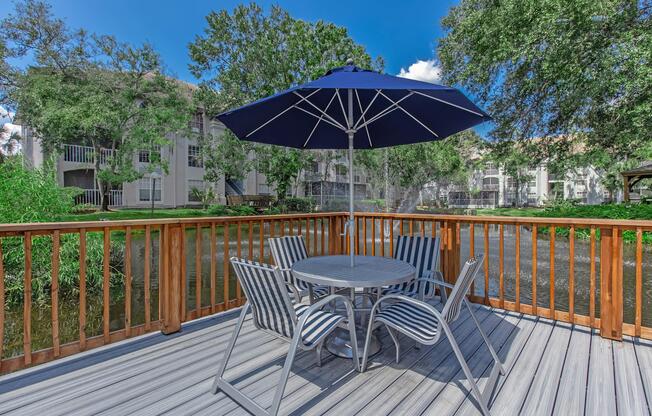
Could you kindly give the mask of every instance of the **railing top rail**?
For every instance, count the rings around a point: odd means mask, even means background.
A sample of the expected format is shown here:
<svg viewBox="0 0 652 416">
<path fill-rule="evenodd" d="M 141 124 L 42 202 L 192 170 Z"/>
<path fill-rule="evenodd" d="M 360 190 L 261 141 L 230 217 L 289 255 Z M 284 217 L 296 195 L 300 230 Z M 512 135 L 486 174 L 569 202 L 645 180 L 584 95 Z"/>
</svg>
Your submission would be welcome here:
<svg viewBox="0 0 652 416">
<path fill-rule="evenodd" d="M 171 224 L 181 224 L 232 223 L 253 221 L 288 220 L 342 216 L 347 216 L 348 212 L 327 212 L 323 213 L 308 213 L 246 216 L 232 216 L 200 217 L 157 219 L 59 222 L 0 224 L 0 234 L 13 234 L 28 231 L 72 231 L 82 229 L 92 230 L 105 228 L 138 227 L 149 225 L 157 226 Z M 453 221 L 465 223 L 514 224 L 533 224 L 567 226 L 573 225 L 583 227 L 616 227 L 628 229 L 641 228 L 647 230 L 652 230 L 652 220 L 622 220 L 579 218 L 512 217 L 502 216 L 483 216 L 435 214 L 382 213 L 376 212 L 355 212 L 357 217 L 392 218 L 437 221 Z"/>
<path fill-rule="evenodd" d="M 112 220 L 90 221 L 66 222 L 23 223 L 7 224 L 0 224 L 0 235 L 7 233 L 16 233 L 28 231 L 50 231 L 57 230 L 64 231 L 68 230 L 72 231 L 82 229 L 91 230 L 95 229 L 110 228 L 137 227 L 149 225 L 189 224 L 224 223 L 232 223 L 254 221 L 266 221 L 293 220 L 309 218 L 325 218 L 345 215 L 341 212 L 326 212 L 324 213 L 309 213 L 266 215 L 240 216 L 191 217 L 185 218 L 152 219 L 132 220 Z"/>
</svg>

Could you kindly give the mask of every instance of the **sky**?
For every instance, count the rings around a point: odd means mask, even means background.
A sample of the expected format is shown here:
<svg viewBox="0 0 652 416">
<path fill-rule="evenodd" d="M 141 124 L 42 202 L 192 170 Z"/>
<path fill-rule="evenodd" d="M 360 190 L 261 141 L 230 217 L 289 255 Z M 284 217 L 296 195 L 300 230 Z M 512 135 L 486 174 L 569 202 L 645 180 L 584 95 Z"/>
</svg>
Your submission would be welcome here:
<svg viewBox="0 0 652 416">
<path fill-rule="evenodd" d="M 310 21 L 325 20 L 346 27 L 354 40 L 365 47 L 372 56 L 382 56 L 386 63 L 386 72 L 392 74 L 403 74 L 417 79 L 436 81 L 438 72 L 431 62 L 435 55 L 436 40 L 443 35 L 440 25 L 440 20 L 456 2 L 451 0 L 405 0 L 399 3 L 386 0 L 366 1 L 312 1 L 273 1 L 260 0 L 256 1 L 268 9 L 271 4 L 278 3 L 294 17 Z M 232 9 L 243 1 L 219 0 L 188 0 L 182 1 L 160 0 L 50 0 L 55 15 L 64 19 L 71 28 L 83 27 L 91 32 L 114 35 L 120 40 L 136 44 L 150 42 L 160 52 L 170 72 L 176 77 L 191 82 L 196 81 L 187 68 L 189 61 L 186 45 L 206 28 L 205 17 L 211 10 Z M 13 7 L 13 0 L 2 0 L 0 6 L 0 16 L 5 16 Z"/>
</svg>

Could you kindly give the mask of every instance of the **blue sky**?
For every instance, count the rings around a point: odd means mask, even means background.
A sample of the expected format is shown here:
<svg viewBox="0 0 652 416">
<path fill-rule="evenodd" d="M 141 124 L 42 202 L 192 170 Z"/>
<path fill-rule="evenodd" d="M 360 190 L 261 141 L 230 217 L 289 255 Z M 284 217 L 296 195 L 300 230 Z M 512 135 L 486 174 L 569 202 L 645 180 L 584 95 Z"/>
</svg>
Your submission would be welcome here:
<svg viewBox="0 0 652 416">
<path fill-rule="evenodd" d="M 439 22 L 456 1 L 446 0 L 432 0 L 428 2 L 413 0 L 404 0 L 398 3 L 385 0 L 367 1 L 298 1 L 257 1 L 266 7 L 276 2 L 289 11 L 292 16 L 311 21 L 322 19 L 346 27 L 355 41 L 365 46 L 372 56 L 382 56 L 385 60 L 387 73 L 398 74 L 402 68 L 407 69 L 418 60 L 433 60 L 437 38 L 443 35 Z M 192 0 L 179 1 L 163 0 L 49 0 L 55 14 L 65 19 L 69 26 L 76 28 L 83 27 L 92 32 L 115 35 L 121 40 L 138 44 L 146 41 L 152 43 L 160 53 L 172 74 L 187 81 L 195 81 L 187 68 L 188 63 L 187 46 L 205 27 L 205 17 L 210 11 L 224 8 L 230 10 L 242 1 Z M 3 0 L 0 9 L 0 15 L 5 16 L 13 7 L 13 0 Z"/>
</svg>

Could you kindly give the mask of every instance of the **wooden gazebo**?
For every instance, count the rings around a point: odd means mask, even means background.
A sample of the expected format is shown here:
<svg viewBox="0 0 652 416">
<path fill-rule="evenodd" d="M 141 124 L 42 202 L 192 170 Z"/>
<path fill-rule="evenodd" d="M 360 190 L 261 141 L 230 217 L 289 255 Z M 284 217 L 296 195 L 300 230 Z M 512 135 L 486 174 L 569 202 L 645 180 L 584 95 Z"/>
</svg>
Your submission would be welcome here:
<svg viewBox="0 0 652 416">
<path fill-rule="evenodd" d="M 623 177 L 624 195 L 624 201 L 628 202 L 630 198 L 630 193 L 635 185 L 643 179 L 652 178 L 652 161 L 646 161 L 638 167 L 628 171 L 620 172 Z"/>
</svg>

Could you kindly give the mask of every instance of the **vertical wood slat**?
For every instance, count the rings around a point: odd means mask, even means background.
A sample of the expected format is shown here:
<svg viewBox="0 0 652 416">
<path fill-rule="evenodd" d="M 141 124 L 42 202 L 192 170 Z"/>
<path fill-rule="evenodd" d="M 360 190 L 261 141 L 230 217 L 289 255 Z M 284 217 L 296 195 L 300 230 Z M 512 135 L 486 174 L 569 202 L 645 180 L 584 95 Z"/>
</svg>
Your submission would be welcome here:
<svg viewBox="0 0 652 416">
<path fill-rule="evenodd" d="M 401 218 L 399 221 L 399 233 L 400 235 L 404 235 L 404 220 Z"/>
<path fill-rule="evenodd" d="M 229 300 L 230 292 L 229 283 L 230 285 L 229 278 L 229 223 L 224 223 L 224 244 L 223 249 L 224 253 L 223 264 L 223 289 L 224 287 L 223 297 L 225 306 L 225 310 L 229 308 Z"/>
<path fill-rule="evenodd" d="M 360 241 L 361 243 L 360 234 L 360 217 L 356 217 L 358 218 L 355 218 L 355 232 L 356 240 L 354 245 L 355 249 L 355 255 L 359 255 L 360 253 Z"/>
<path fill-rule="evenodd" d="M 253 260 L 253 222 L 249 220 L 248 225 L 248 258 L 249 260 Z"/>
<path fill-rule="evenodd" d="M 389 222 L 389 240 L 390 238 L 389 245 L 389 252 L 390 250 L 389 256 L 393 256 L 394 254 L 394 236 L 393 227 L 394 219 L 390 217 Z"/>
<path fill-rule="evenodd" d="M 32 292 L 32 239 L 31 232 L 28 231 L 24 233 L 24 251 L 25 257 L 24 280 L 24 294 L 23 327 L 23 345 L 24 361 L 25 365 L 31 364 L 31 314 Z"/>
<path fill-rule="evenodd" d="M 217 269 L 217 245 L 216 224 L 213 222 L 211 222 L 210 229 L 210 296 L 211 310 L 213 314 L 217 311 L 216 302 L 216 291 Z M 250 251 L 251 249 L 251 229 L 250 231 Z M 251 228 L 251 221 L 250 226 Z"/>
<path fill-rule="evenodd" d="M 264 262 L 264 220 L 260 220 L 259 233 L 259 262 L 262 263 Z"/>
<path fill-rule="evenodd" d="M 321 234 L 321 255 L 325 255 L 325 228 L 324 223 L 325 219 L 321 217 L 320 224 L 321 230 L 320 228 Z"/>
<path fill-rule="evenodd" d="M 365 216 L 363 219 L 363 255 L 367 255 L 367 219 Z"/>
<path fill-rule="evenodd" d="M 595 328 L 595 302 L 596 280 L 596 260 L 596 229 L 592 226 L 590 230 L 590 271 L 589 306 L 589 310 L 590 326 Z"/>
<path fill-rule="evenodd" d="M 484 300 L 485 304 L 489 304 L 489 296 L 488 292 L 489 284 L 489 233 L 488 224 L 484 223 L 484 273 Z"/>
<path fill-rule="evenodd" d="M 314 217 L 313 222 L 313 256 L 317 256 L 318 242 L 318 219 Z M 356 239 L 357 237 L 357 231 L 356 233 Z"/>
<path fill-rule="evenodd" d="M 600 333 L 601 337 L 615 340 L 622 340 L 623 312 L 622 308 L 623 302 L 622 297 L 623 293 L 622 288 L 622 242 L 620 238 L 620 230 L 615 226 L 611 228 L 601 228 L 600 281 L 601 286 L 600 313 Z"/>
<path fill-rule="evenodd" d="M 311 250 L 310 230 L 311 229 L 310 224 L 310 219 L 306 217 L 306 229 L 305 234 L 306 246 L 306 250 L 307 254 L 309 254 Z M 299 220 L 300 224 L 301 220 Z"/>
<path fill-rule="evenodd" d="M 414 222 L 411 218 L 409 221 L 409 232 L 410 236 L 413 236 L 413 230 Z"/>
<path fill-rule="evenodd" d="M 422 237 L 426 236 L 425 235 L 425 220 L 421 220 L 420 227 L 420 232 Z"/>
<path fill-rule="evenodd" d="M 635 266 L 635 336 L 639 338 L 641 334 L 642 314 L 642 239 L 643 233 L 641 228 L 637 226 L 636 233 L 636 243 Z"/>
<path fill-rule="evenodd" d="M 537 313 L 537 247 L 538 249 L 537 242 L 538 242 L 537 235 L 538 228 L 536 224 L 532 224 L 532 269 L 531 273 L 532 277 L 532 310 L 534 315 L 538 314 Z"/>
<path fill-rule="evenodd" d="M 105 344 L 110 343 L 110 322 L 109 305 L 110 299 L 109 295 L 110 283 L 110 231 L 108 227 L 103 228 L 103 339 Z"/>
<path fill-rule="evenodd" d="M 125 234 L 125 306 L 125 334 L 128 338 L 131 334 L 131 304 L 132 292 L 131 287 L 132 283 L 131 264 L 131 227 L 127 226 Z"/>
<path fill-rule="evenodd" d="M 4 265 L 2 245 L 2 240 L 0 237 L 0 374 L 2 371 L 2 362 L 4 339 L 5 310 L 5 297 L 4 274 Z"/>
<path fill-rule="evenodd" d="M 571 225 L 569 233 L 569 281 L 568 285 L 569 297 L 568 305 L 569 311 L 569 321 L 574 324 L 574 303 L 575 285 L 575 281 L 574 277 L 575 273 L 574 269 L 575 267 L 575 227 Z"/>
<path fill-rule="evenodd" d="M 58 303 L 59 283 L 60 255 L 60 231 L 56 229 L 53 233 L 52 258 L 51 283 L 51 322 L 53 353 L 55 358 L 60 356 L 59 320 L 58 317 L 59 301 Z"/>
<path fill-rule="evenodd" d="M 371 233 L 371 255 L 375 257 L 376 235 L 376 220 L 373 216 L 371 219 L 371 226 L 372 224 Z"/>
<path fill-rule="evenodd" d="M 238 258 L 242 258 L 241 252 L 242 250 L 241 244 L 242 236 L 242 230 L 241 223 L 239 220 L 237 223 L 237 256 Z M 241 288 L 240 283 L 238 279 L 236 279 L 236 298 L 239 302 L 242 297 Z"/>
<path fill-rule="evenodd" d="M 520 224 L 516 224 L 515 227 L 515 303 L 516 311 L 520 312 L 520 250 L 520 234 L 521 228 Z"/>
<path fill-rule="evenodd" d="M 164 278 L 167 272 L 168 263 L 166 257 L 164 256 L 166 244 L 165 238 L 166 236 L 164 230 L 166 229 L 164 225 L 159 226 L 159 251 L 158 274 L 158 308 L 158 318 L 161 322 L 163 301 L 164 295 L 163 297 L 162 289 L 164 285 Z"/>
<path fill-rule="evenodd" d="M 269 225 L 269 238 L 273 238 L 275 237 L 275 233 L 276 223 L 274 220 L 270 220 Z M 268 264 L 273 265 L 273 260 L 272 255 L 270 249 L 270 253 L 268 255 Z M 302 223 L 298 222 L 298 235 L 301 235 L 301 224 Z"/>
<path fill-rule="evenodd" d="M 504 224 L 500 222 L 499 227 L 499 300 L 500 308 L 504 308 Z"/>
<path fill-rule="evenodd" d="M 145 236 L 144 259 L 144 307 L 145 331 L 149 331 L 151 328 L 151 291 L 150 287 L 151 273 L 151 225 L 145 225 Z"/>
<path fill-rule="evenodd" d="M 79 332 L 80 350 L 84 351 L 86 348 L 86 253 L 87 249 L 86 244 L 86 229 L 80 229 L 79 236 Z"/>
<path fill-rule="evenodd" d="M 385 222 L 383 217 L 381 217 L 380 219 L 379 217 L 380 225 L 380 244 L 381 256 L 385 256 L 385 235 L 384 224 Z"/>
<path fill-rule="evenodd" d="M 180 250 L 180 280 L 181 284 L 180 291 L 180 297 L 181 305 L 180 309 L 181 313 L 180 315 L 182 323 L 186 320 L 187 304 L 187 271 L 186 252 L 185 247 L 186 235 L 186 231 L 185 224 L 181 224 L 180 231 L 179 252 Z"/>
<path fill-rule="evenodd" d="M 555 319 L 555 243 L 556 227 L 551 225 L 550 230 L 550 245 L 549 262 L 550 266 L 549 281 L 549 306 L 551 314 L 551 319 Z"/>
<path fill-rule="evenodd" d="M 202 253 L 202 226 L 201 222 L 196 224 L 195 241 L 195 309 L 200 317 L 201 307 L 201 303 L 202 275 L 202 267 L 201 263 Z"/>
</svg>

